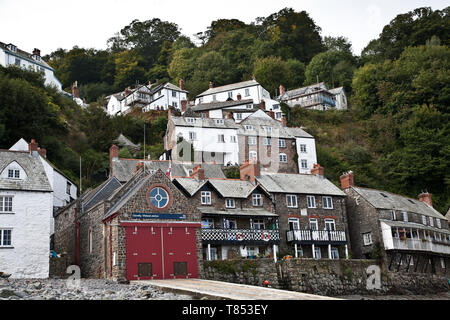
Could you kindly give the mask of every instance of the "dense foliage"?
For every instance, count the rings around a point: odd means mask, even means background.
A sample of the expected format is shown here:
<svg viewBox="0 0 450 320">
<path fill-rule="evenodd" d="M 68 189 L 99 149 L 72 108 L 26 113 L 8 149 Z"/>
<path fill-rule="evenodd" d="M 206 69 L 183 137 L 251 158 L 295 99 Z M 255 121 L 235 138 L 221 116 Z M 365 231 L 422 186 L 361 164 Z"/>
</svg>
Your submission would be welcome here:
<svg viewBox="0 0 450 320">
<path fill-rule="evenodd" d="M 48 158 L 78 183 L 80 155 L 82 159 L 83 190 L 104 180 L 109 166 L 108 148 L 121 132 L 135 143 L 144 143 L 144 124 L 146 128 L 146 149 L 153 159 L 163 150 L 162 139 L 166 128 L 167 118 L 160 112 L 136 113 L 122 117 L 109 118 L 100 108 L 104 101 L 103 97 L 138 83 L 170 81 L 175 84 L 182 78 L 191 99 L 208 88 L 210 80 L 217 86 L 255 78 L 275 97 L 280 83 L 289 90 L 322 81 L 330 87 L 344 86 L 350 101 L 350 110 L 343 112 L 306 111 L 298 107 L 290 109 L 284 104 L 283 111 L 288 114 L 288 125 L 305 127 L 316 138 L 318 162 L 327 169 L 325 175 L 337 184 L 343 171 L 354 170 L 357 185 L 390 191 L 414 197 L 426 190 L 432 193 L 435 207 L 445 213 L 450 205 L 450 132 L 449 117 L 450 93 L 449 8 L 440 11 L 423 8 L 399 15 L 386 26 L 378 38 L 371 41 L 359 57 L 354 55 L 350 41 L 343 37 L 321 37 L 321 30 L 307 13 L 286 8 L 266 17 L 260 17 L 248 24 L 236 19 L 220 19 L 213 21 L 206 31 L 196 34 L 197 44 L 181 33 L 177 24 L 155 18 L 144 21 L 134 20 L 109 39 L 107 51 L 75 47 L 69 50 L 59 49 L 46 57 L 68 92 L 73 82 L 78 81 L 81 97 L 91 104 L 88 109 L 82 109 L 53 89 L 44 87 L 42 75 L 13 68 L 0 68 L 0 146 L 7 149 L 20 138 L 35 139 L 48 150 Z M 120 156 L 143 158 L 142 148 L 136 155 L 125 149 L 120 150 Z M 227 173 L 234 177 L 237 170 L 230 168 Z"/>
</svg>

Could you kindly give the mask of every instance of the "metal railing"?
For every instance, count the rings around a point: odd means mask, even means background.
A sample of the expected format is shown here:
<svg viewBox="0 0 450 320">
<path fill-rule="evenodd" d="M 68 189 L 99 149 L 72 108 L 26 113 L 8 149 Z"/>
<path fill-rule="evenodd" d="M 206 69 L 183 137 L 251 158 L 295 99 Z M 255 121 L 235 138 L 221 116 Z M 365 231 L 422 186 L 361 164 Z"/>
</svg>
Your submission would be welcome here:
<svg viewBox="0 0 450 320">
<path fill-rule="evenodd" d="M 266 230 L 244 229 L 202 229 L 202 240 L 208 242 L 208 241 L 229 242 L 238 243 L 248 241 L 271 242 L 276 242 L 280 241 L 280 235 L 279 230 Z"/>
<path fill-rule="evenodd" d="M 346 236 L 345 231 L 318 230 L 291 230 L 287 232 L 287 242 L 297 241 L 300 242 L 346 242 Z"/>
</svg>

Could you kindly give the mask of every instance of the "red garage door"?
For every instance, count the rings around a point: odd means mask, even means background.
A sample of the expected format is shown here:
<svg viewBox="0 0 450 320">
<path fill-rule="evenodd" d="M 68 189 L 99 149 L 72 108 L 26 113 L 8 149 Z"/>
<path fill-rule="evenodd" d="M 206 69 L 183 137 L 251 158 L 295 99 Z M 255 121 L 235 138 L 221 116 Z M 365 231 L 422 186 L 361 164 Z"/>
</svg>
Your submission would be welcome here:
<svg viewBox="0 0 450 320">
<path fill-rule="evenodd" d="M 128 223 L 124 224 L 126 228 L 126 258 L 127 280 L 134 280 L 164 279 L 185 278 L 198 278 L 196 238 L 195 230 L 201 226 L 198 224 L 181 224 L 183 223 L 169 224 L 154 223 L 136 224 Z"/>
</svg>

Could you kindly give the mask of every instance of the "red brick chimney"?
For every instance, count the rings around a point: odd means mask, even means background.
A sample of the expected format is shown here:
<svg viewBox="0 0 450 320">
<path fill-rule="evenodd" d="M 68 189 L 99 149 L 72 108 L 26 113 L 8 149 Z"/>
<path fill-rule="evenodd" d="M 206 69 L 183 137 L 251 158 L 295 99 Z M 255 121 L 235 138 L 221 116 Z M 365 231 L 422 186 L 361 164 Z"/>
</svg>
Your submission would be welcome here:
<svg viewBox="0 0 450 320">
<path fill-rule="evenodd" d="M 354 186 L 354 173 L 351 171 L 345 173 L 340 177 L 341 185 L 341 189 L 345 190 L 353 186 Z"/>
<path fill-rule="evenodd" d="M 430 206 L 433 207 L 432 200 L 432 194 L 431 194 L 427 192 L 425 193 L 421 193 L 418 197 L 419 201 L 426 203 Z"/>
<path fill-rule="evenodd" d="M 283 115 L 281 120 L 283 128 L 284 127 L 288 126 L 287 125 L 287 123 L 286 116 Z"/>
<path fill-rule="evenodd" d="M 38 152 L 42 157 L 46 158 L 46 149 L 44 148 L 40 148 L 39 147 Z"/>
<path fill-rule="evenodd" d="M 254 183 L 255 181 L 255 177 L 261 176 L 260 175 L 260 166 L 259 162 L 251 161 L 249 160 L 245 162 L 240 166 L 240 179 L 243 180 L 248 180 Z"/>
<path fill-rule="evenodd" d="M 209 88 L 214 88 L 213 82 L 211 80 L 209 83 Z"/>
<path fill-rule="evenodd" d="M 323 178 L 324 174 L 324 168 L 319 165 L 321 164 L 314 164 L 312 171 L 311 169 L 311 174 L 314 175 L 322 176 Z"/>
<path fill-rule="evenodd" d="M 31 142 L 29 144 L 29 152 L 34 156 L 38 155 L 38 143 L 34 140 L 36 139 L 31 139 Z"/>
<path fill-rule="evenodd" d="M 286 91 L 284 86 L 282 85 L 279 86 L 280 96 L 283 95 Z"/>
<path fill-rule="evenodd" d="M 139 171 L 143 166 L 144 168 L 144 162 L 138 162 L 136 166 L 136 168 L 134 172 L 135 173 Z"/>
<path fill-rule="evenodd" d="M 260 109 L 263 109 L 261 110 L 266 111 L 265 101 L 262 99 L 259 105 Z"/>
<path fill-rule="evenodd" d="M 79 98 L 79 90 L 77 85 L 77 81 L 75 81 L 72 87 L 72 94 L 74 98 Z"/>
<path fill-rule="evenodd" d="M 273 110 L 271 109 L 269 112 L 269 116 L 273 119 L 275 119 L 275 114 Z"/>
<path fill-rule="evenodd" d="M 179 82 L 179 86 L 181 90 L 185 90 L 184 84 L 184 80 L 182 79 L 180 79 Z"/>
<path fill-rule="evenodd" d="M 130 85 L 129 87 L 127 87 L 124 91 L 124 95 L 126 96 L 132 92 Z"/>
<path fill-rule="evenodd" d="M 193 171 L 190 176 L 192 178 L 197 177 L 199 181 L 200 180 L 206 180 L 204 170 L 201 166 L 201 164 L 193 168 Z"/>
<path fill-rule="evenodd" d="M 181 103 L 181 111 L 184 113 L 187 109 L 189 102 L 188 100 L 182 100 Z"/>
<path fill-rule="evenodd" d="M 239 93 L 238 92 L 237 99 L 238 100 L 240 101 L 242 98 L 241 94 Z"/>
<path fill-rule="evenodd" d="M 110 148 L 109 150 L 110 160 L 110 168 L 112 168 L 112 161 L 114 160 L 118 160 L 119 157 L 118 152 L 119 154 L 119 149 L 117 145 L 113 144 Z"/>
</svg>

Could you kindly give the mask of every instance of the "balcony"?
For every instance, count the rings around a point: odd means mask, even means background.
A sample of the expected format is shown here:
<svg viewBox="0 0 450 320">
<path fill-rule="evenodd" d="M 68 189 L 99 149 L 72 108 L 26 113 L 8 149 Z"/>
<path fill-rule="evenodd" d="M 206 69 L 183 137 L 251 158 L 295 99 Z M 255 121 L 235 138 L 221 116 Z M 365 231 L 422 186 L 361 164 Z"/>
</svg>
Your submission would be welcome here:
<svg viewBox="0 0 450 320">
<path fill-rule="evenodd" d="M 406 238 L 408 239 L 392 238 L 393 248 L 385 248 L 387 249 L 404 250 L 421 251 L 425 251 L 444 254 L 450 254 L 450 244 L 444 244 L 444 242 L 440 242 L 434 241 L 431 238 L 427 239 L 414 239 Z"/>
<path fill-rule="evenodd" d="M 203 243 L 216 244 L 249 245 L 260 245 L 279 244 L 280 240 L 280 235 L 279 230 L 265 230 L 243 229 L 202 229 L 202 239 Z"/>
<path fill-rule="evenodd" d="M 345 245 L 347 241 L 345 231 L 335 231 L 325 230 L 321 231 L 317 230 L 291 230 L 287 232 L 287 243 L 305 244 L 309 244 L 326 245 L 330 244 L 339 245 Z"/>
</svg>

